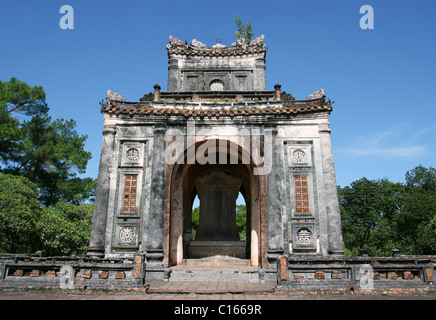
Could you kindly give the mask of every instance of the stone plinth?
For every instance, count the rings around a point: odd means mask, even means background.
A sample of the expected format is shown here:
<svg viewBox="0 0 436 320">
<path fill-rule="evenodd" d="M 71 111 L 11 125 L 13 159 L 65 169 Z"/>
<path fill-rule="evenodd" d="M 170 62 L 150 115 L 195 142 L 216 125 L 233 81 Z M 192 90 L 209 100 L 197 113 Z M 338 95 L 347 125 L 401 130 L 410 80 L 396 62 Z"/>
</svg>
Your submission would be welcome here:
<svg viewBox="0 0 436 320">
<path fill-rule="evenodd" d="M 239 258 L 246 258 L 246 253 L 245 255 L 246 250 L 244 241 L 190 241 L 188 248 L 188 254 L 189 258 L 201 258 L 214 256 L 218 255 L 234 257 Z"/>
</svg>

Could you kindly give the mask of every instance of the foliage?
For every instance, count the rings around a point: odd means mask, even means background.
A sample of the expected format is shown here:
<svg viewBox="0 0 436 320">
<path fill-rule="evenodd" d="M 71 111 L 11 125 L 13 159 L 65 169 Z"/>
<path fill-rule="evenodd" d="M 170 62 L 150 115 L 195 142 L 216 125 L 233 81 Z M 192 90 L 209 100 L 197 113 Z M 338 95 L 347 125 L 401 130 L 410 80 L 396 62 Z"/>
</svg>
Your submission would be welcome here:
<svg viewBox="0 0 436 320">
<path fill-rule="evenodd" d="M 0 173 L 0 252 L 7 252 L 22 253 L 37 250 L 38 234 L 36 228 L 36 222 L 40 215 L 40 205 L 36 198 L 37 194 L 37 186 L 28 179 L 23 177 Z"/>
<path fill-rule="evenodd" d="M 20 140 L 20 136 L 19 121 L 11 116 L 9 112 L 7 112 L 6 108 L 0 106 L 0 161 L 6 162 L 11 160 L 11 155 L 19 148 Z"/>
<path fill-rule="evenodd" d="M 348 187 L 342 188 L 338 187 L 338 193 L 340 201 L 344 244 L 347 254 L 354 255 L 386 256 L 391 254 L 392 249 L 397 248 L 404 254 L 436 254 L 436 172 L 434 168 L 426 168 L 419 166 L 406 173 L 406 183 L 393 183 L 386 179 L 376 180 L 370 180 L 363 178 L 354 182 Z"/>
<path fill-rule="evenodd" d="M 343 235 L 346 246 L 353 255 L 371 254 L 380 255 L 385 255 L 388 251 L 379 249 L 377 244 L 385 235 L 387 226 L 385 222 L 398 212 L 401 193 L 402 185 L 397 183 L 393 183 L 385 179 L 376 181 L 363 178 L 352 183 L 350 187 L 338 188 L 338 192 L 341 206 L 341 211 L 343 230 Z"/>
<path fill-rule="evenodd" d="M 26 177 L 38 185 L 38 199 L 46 206 L 53 205 L 59 201 L 69 201 L 76 204 L 81 203 L 92 198 L 95 188 L 95 180 L 88 178 L 82 179 L 76 176 L 85 172 L 87 163 L 92 154 L 84 150 L 84 143 L 87 137 L 79 135 L 75 129 L 76 124 L 74 120 L 53 119 L 47 114 L 48 108 L 45 102 L 45 93 L 41 87 L 30 87 L 17 79 L 13 78 L 8 82 L 0 82 L 0 165 L 3 172 Z M 10 115 L 18 112 L 30 116 L 30 119 L 21 122 Z"/>
<path fill-rule="evenodd" d="M 192 212 L 191 225 L 192 239 L 195 239 L 196 232 L 199 226 L 200 211 L 200 207 L 195 207 Z"/>
<path fill-rule="evenodd" d="M 0 252 L 24 253 L 42 250 L 51 255 L 69 254 L 74 251 L 84 254 L 89 241 L 93 205 L 81 203 L 93 200 L 96 184 L 96 179 L 78 177 L 78 175 L 84 173 L 91 154 L 83 149 L 87 137 L 79 135 L 75 129 L 76 124 L 74 120 L 52 119 L 48 114 L 49 109 L 45 101 L 46 94 L 41 86 L 32 87 L 12 77 L 8 82 L 0 82 L 0 248 Z"/>
<path fill-rule="evenodd" d="M 86 252 L 90 237 L 93 206 L 92 204 L 75 205 L 68 203 L 63 203 L 59 202 L 55 206 L 43 208 L 41 216 L 37 222 L 37 229 L 40 234 L 41 248 L 49 255 L 68 255 L 74 252 L 81 254 Z"/>
<path fill-rule="evenodd" d="M 250 42 L 253 36 L 253 32 L 251 24 L 251 22 L 247 22 L 247 25 L 243 24 L 237 14 L 235 17 L 235 22 L 237 26 L 237 30 L 235 33 L 237 39 L 244 45 L 248 45 Z"/>
<path fill-rule="evenodd" d="M 395 217 L 394 221 L 397 231 L 397 241 L 401 249 L 404 254 L 436 254 L 436 170 L 431 167 L 429 169 L 419 166 L 406 173 L 406 187 L 403 206 L 399 215 Z"/>
<path fill-rule="evenodd" d="M 405 176 L 406 184 L 406 188 L 410 189 L 414 187 L 419 187 L 425 190 L 429 190 L 436 191 L 436 169 L 431 167 L 428 169 L 422 166 L 418 166 L 413 169 L 407 172 Z"/>
<path fill-rule="evenodd" d="M 29 121 L 24 122 L 21 128 L 21 141 L 20 148 L 11 156 L 6 171 L 16 174 L 25 176 L 38 184 L 40 191 L 39 198 L 45 206 L 52 205 L 59 201 L 63 200 L 63 196 L 62 191 L 66 186 L 73 183 L 69 180 L 76 177 L 77 173 L 84 173 L 88 161 L 91 157 L 91 153 L 84 151 L 84 142 L 87 136 L 79 136 L 74 129 L 76 123 L 72 120 L 66 121 L 59 119 L 52 121 L 50 117 L 46 115 L 36 115 Z"/>
<path fill-rule="evenodd" d="M 48 255 L 67 255 L 73 252 L 84 253 L 89 243 L 93 205 L 89 204 L 76 205 L 69 203 L 58 203 L 54 206 L 41 208 L 37 197 L 37 186 L 27 178 L 8 174 L 0 173 L 0 252 L 25 253 L 43 249 Z"/>
<path fill-rule="evenodd" d="M 239 236 L 240 241 L 246 241 L 246 226 L 247 218 L 246 205 L 236 205 L 237 208 L 236 213 L 236 224 Z"/>
<path fill-rule="evenodd" d="M 7 82 L 0 81 L 0 108 L 9 113 L 15 112 L 31 116 L 39 114 L 44 114 L 48 112 L 48 107 L 45 101 L 46 94 L 41 86 L 37 86 L 31 87 L 27 84 L 13 77 Z"/>
</svg>

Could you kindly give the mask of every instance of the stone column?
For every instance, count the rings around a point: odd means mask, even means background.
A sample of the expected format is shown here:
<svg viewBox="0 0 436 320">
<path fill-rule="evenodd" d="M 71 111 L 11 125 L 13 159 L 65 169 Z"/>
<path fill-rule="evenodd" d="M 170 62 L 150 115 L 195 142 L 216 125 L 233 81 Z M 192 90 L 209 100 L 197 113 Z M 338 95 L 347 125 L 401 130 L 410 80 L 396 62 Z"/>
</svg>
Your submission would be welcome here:
<svg viewBox="0 0 436 320">
<path fill-rule="evenodd" d="M 99 168 L 94 207 L 94 211 L 92 219 L 92 224 L 90 242 L 87 255 L 94 256 L 104 256 L 105 237 L 107 220 L 110 185 L 110 174 L 114 151 L 116 127 L 115 125 L 105 125 L 103 132 L 103 138 Z"/>
<path fill-rule="evenodd" d="M 169 58 L 168 75 L 168 85 L 167 90 L 170 91 L 179 91 L 180 81 L 180 72 L 177 59 L 171 58 L 170 60 Z"/>
<path fill-rule="evenodd" d="M 261 91 L 267 90 L 266 89 L 266 69 L 265 62 L 266 62 L 265 58 L 259 58 L 255 60 L 255 76 L 254 74 L 255 80 L 255 85 L 254 90 Z"/>
<path fill-rule="evenodd" d="M 164 212 L 165 186 L 165 129 L 163 125 L 155 126 L 154 135 L 152 169 L 151 176 L 150 205 L 148 236 L 148 242 L 146 246 L 146 253 L 147 263 L 153 265 L 161 265 L 163 258 Z"/>
<path fill-rule="evenodd" d="M 274 86 L 275 92 L 275 100 L 280 101 L 281 101 L 281 85 L 277 84 Z"/>
<path fill-rule="evenodd" d="M 284 253 L 283 224 L 282 217 L 285 209 L 284 205 L 286 201 L 284 190 L 284 177 L 282 151 L 282 147 L 277 138 L 277 130 L 275 127 L 272 131 L 272 140 L 271 147 L 272 157 L 271 172 L 266 176 L 267 184 L 267 201 L 268 223 L 268 261 L 271 267 L 276 268 L 276 259 Z M 265 143 L 265 148 L 268 148 L 267 143 Z"/>
<path fill-rule="evenodd" d="M 319 131 L 321 150 L 322 166 L 324 181 L 324 188 L 326 196 L 326 205 L 328 236 L 328 253 L 334 255 L 343 255 L 343 244 L 340 212 L 335 172 L 331 142 L 329 123 L 326 122 L 319 125 Z"/>
<path fill-rule="evenodd" d="M 153 88 L 154 88 L 153 99 L 154 102 L 159 102 L 160 100 L 160 91 L 161 87 L 157 84 L 155 84 Z"/>
</svg>

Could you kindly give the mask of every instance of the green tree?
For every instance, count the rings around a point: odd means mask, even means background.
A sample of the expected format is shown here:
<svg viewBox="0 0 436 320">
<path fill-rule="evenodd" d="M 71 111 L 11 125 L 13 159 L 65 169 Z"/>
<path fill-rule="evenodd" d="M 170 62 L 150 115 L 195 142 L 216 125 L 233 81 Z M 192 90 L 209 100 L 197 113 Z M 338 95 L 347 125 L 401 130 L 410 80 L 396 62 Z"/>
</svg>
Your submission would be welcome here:
<svg viewBox="0 0 436 320">
<path fill-rule="evenodd" d="M 436 171 L 433 167 L 427 168 L 419 166 L 411 170 L 406 173 L 406 179 L 404 197 L 404 203 L 399 213 L 395 218 L 394 222 L 396 230 L 395 234 L 397 244 L 403 254 L 436 254 Z"/>
<path fill-rule="evenodd" d="M 74 120 L 68 120 L 60 119 L 52 120 L 48 113 L 48 107 L 45 101 L 45 92 L 41 86 L 32 87 L 12 77 L 9 82 L 0 82 L 0 170 L 4 172 L 27 177 L 38 185 L 38 199 L 46 206 L 54 205 L 57 201 L 68 201 L 76 204 L 93 199 L 96 181 L 89 178 L 81 178 L 77 175 L 84 173 L 88 161 L 91 157 L 91 153 L 84 151 L 84 144 L 87 137 L 79 135 L 75 130 L 76 124 Z M 18 113 L 31 117 L 21 122 L 11 116 Z"/>
<path fill-rule="evenodd" d="M 77 177 L 77 174 L 84 173 L 88 161 L 91 157 L 91 153 L 84 151 L 84 143 L 87 136 L 80 136 L 75 130 L 75 122 L 72 120 L 66 121 L 62 119 L 58 119 L 54 121 L 47 115 L 37 115 L 22 124 L 20 132 L 20 145 L 14 152 L 9 155 L 8 166 L 3 170 L 6 172 L 24 176 L 37 184 L 39 188 L 39 198 L 42 203 L 47 206 L 53 205 L 59 201 L 66 200 L 75 200 L 70 197 L 78 192 L 78 187 L 83 187 L 88 182 L 93 183 L 89 180 L 82 180 Z M 86 197 L 80 196 L 80 200 Z M 74 189 L 69 190 L 69 187 Z"/>
<path fill-rule="evenodd" d="M 394 183 L 385 179 L 379 180 L 370 180 L 363 178 L 354 182 L 348 187 L 342 188 L 338 187 L 338 193 L 340 201 L 344 243 L 347 255 L 355 255 L 368 254 L 372 256 L 382 256 L 391 255 L 391 249 L 398 248 L 404 254 L 436 254 L 436 171 L 433 167 L 428 168 L 419 165 L 405 174 L 405 183 Z"/>
<path fill-rule="evenodd" d="M 192 239 L 195 239 L 196 232 L 199 226 L 200 212 L 200 207 L 195 207 L 192 212 L 191 225 Z"/>
<path fill-rule="evenodd" d="M 247 220 L 246 205 L 236 205 L 236 224 L 239 236 L 240 241 L 246 241 L 246 230 Z"/>
<path fill-rule="evenodd" d="M 62 203 L 58 202 L 55 206 L 43 208 L 41 215 L 37 222 L 36 226 L 39 233 L 40 248 L 45 251 L 47 255 L 68 255 L 74 252 L 81 254 L 86 252 L 90 237 L 92 213 L 93 213 L 93 204 L 74 205 L 69 203 Z"/>
<path fill-rule="evenodd" d="M 394 245 L 390 236 L 392 229 L 391 219 L 399 212 L 401 206 L 402 198 L 403 185 L 399 183 L 394 183 L 385 179 L 379 180 L 370 180 L 363 178 L 354 182 L 348 187 L 338 188 L 338 193 L 340 202 L 344 245 L 346 252 L 350 255 L 357 255 L 368 254 L 373 256 L 390 254 Z"/>
<path fill-rule="evenodd" d="M 11 154 L 15 153 L 19 149 L 20 141 L 20 131 L 19 126 L 20 124 L 18 120 L 12 117 L 11 117 L 10 113 L 6 111 L 5 107 L 0 107 L 0 161 L 5 163 L 11 160 Z"/>
<path fill-rule="evenodd" d="M 28 178 L 6 174 L 0 172 L 0 252 L 26 253 L 35 251 L 38 247 L 38 233 L 36 229 L 36 222 L 39 218 L 40 214 L 40 204 L 36 198 L 38 190 L 36 184 L 32 183 Z"/>
<path fill-rule="evenodd" d="M 30 116 L 47 113 L 49 109 L 45 100 L 46 94 L 41 86 L 37 86 L 31 87 L 27 84 L 13 77 L 9 81 L 5 82 L 0 81 L 0 108 L 9 113 L 16 112 Z"/>
<path fill-rule="evenodd" d="M 46 95 L 41 85 L 32 87 L 12 77 L 9 82 L 0 82 L 0 251 L 19 253 L 30 252 L 43 249 L 49 254 L 68 254 L 74 251 L 82 254 L 86 249 L 89 239 L 93 206 L 80 204 L 93 199 L 96 183 L 95 179 L 78 177 L 84 173 L 91 154 L 83 149 L 86 138 L 75 131 L 76 121 L 60 119 L 52 120 L 48 113 L 49 109 L 45 101 Z"/>
<path fill-rule="evenodd" d="M 240 18 L 236 14 L 235 18 L 235 22 L 237 27 L 237 31 L 235 33 L 237 39 L 243 46 L 247 46 L 250 42 L 253 36 L 253 32 L 251 22 L 247 22 L 247 25 L 243 24 Z"/>
<path fill-rule="evenodd" d="M 10 160 L 10 154 L 19 149 L 20 141 L 20 131 L 19 127 L 20 123 L 13 115 L 18 114 L 26 116 L 31 116 L 39 114 L 46 114 L 48 111 L 48 107 L 45 101 L 46 94 L 41 86 L 37 86 L 31 87 L 25 83 L 13 77 L 9 81 L 5 82 L 0 81 L 0 161 L 6 162 Z"/>
<path fill-rule="evenodd" d="M 406 186 L 409 189 L 416 187 L 422 188 L 424 190 L 436 191 L 436 169 L 432 167 L 426 168 L 420 165 L 409 171 L 405 174 Z"/>
</svg>

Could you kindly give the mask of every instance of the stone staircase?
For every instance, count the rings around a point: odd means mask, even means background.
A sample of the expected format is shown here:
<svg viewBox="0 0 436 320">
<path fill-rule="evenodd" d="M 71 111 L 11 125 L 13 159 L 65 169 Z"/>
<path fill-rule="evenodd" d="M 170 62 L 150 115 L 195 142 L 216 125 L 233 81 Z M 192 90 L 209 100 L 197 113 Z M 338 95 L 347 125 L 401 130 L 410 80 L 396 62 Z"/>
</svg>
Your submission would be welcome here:
<svg viewBox="0 0 436 320">
<path fill-rule="evenodd" d="M 242 282 L 257 283 L 261 282 L 259 274 L 259 269 L 256 267 L 251 267 L 249 259 L 242 259 L 224 256 L 214 256 L 214 257 L 198 259 L 185 259 L 182 265 L 173 267 L 171 268 L 171 272 L 169 277 L 169 281 L 214 282 Z"/>
</svg>

